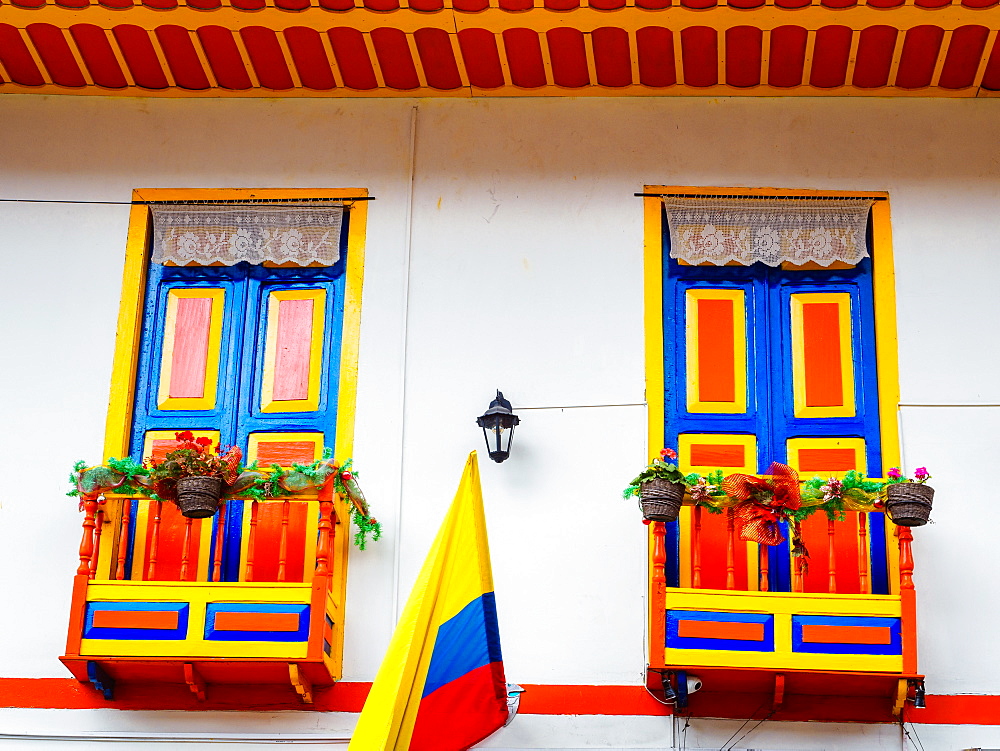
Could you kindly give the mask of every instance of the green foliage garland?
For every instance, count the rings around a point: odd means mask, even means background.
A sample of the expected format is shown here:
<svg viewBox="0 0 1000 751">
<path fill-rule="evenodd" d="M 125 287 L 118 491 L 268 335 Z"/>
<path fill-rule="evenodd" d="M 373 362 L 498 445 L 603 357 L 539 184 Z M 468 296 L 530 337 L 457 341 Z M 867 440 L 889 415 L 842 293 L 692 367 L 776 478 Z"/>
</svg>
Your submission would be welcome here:
<svg viewBox="0 0 1000 751">
<path fill-rule="evenodd" d="M 354 544 L 361 550 L 365 550 L 369 541 L 379 541 L 383 527 L 370 513 L 368 505 L 356 481 L 357 474 L 352 471 L 352 460 L 348 459 L 339 467 L 332 462 L 333 450 L 325 447 L 321 459 L 309 464 L 294 463 L 287 470 L 276 464 L 271 465 L 268 475 L 260 470 L 257 461 L 239 469 L 238 477 L 231 487 L 231 496 L 252 500 L 263 501 L 294 496 L 306 492 L 314 492 L 332 480 L 335 490 L 348 501 L 350 518 L 358 529 L 353 537 Z M 156 500 L 163 500 L 149 487 L 151 470 L 130 458 L 110 458 L 105 466 L 90 467 L 84 460 L 76 462 L 68 479 L 73 488 L 66 494 L 71 497 L 79 497 L 85 494 L 112 492 L 124 495 L 144 496 Z"/>
</svg>

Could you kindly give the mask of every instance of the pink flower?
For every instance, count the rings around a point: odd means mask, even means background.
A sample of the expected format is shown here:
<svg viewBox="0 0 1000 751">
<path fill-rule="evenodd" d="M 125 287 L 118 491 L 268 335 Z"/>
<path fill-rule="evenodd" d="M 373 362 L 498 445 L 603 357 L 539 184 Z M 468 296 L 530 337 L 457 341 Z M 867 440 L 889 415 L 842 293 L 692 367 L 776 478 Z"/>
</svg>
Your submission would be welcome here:
<svg viewBox="0 0 1000 751">
<path fill-rule="evenodd" d="M 667 448 L 663 448 L 660 453 L 661 458 L 666 458 L 672 460 L 677 459 L 677 453 L 673 449 Z"/>
<path fill-rule="evenodd" d="M 836 478 L 832 477 L 828 480 L 826 485 L 821 486 L 820 490 L 824 493 L 823 500 L 825 501 L 829 501 L 842 498 L 843 490 L 842 482 Z"/>
<path fill-rule="evenodd" d="M 898 479 L 902 477 L 899 467 L 894 467 L 889 469 L 887 473 L 887 477 L 893 479 Z"/>
<path fill-rule="evenodd" d="M 925 467 L 920 467 L 914 470 L 914 477 L 917 482 L 924 482 L 931 477 Z"/>
</svg>

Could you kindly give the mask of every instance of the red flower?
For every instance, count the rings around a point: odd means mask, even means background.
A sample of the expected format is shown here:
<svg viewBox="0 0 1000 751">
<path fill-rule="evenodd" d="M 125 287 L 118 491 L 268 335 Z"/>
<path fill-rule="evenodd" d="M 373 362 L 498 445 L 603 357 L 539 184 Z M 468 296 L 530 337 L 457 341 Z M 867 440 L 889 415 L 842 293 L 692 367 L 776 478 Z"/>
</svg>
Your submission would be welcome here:
<svg viewBox="0 0 1000 751">
<path fill-rule="evenodd" d="M 352 473 L 348 471 L 344 471 L 341 475 L 342 480 L 346 481 L 350 481 L 353 477 Z"/>
<path fill-rule="evenodd" d="M 198 445 L 207 447 L 211 445 L 212 442 L 210 438 L 206 437 L 200 437 L 194 440 Z"/>
<path fill-rule="evenodd" d="M 194 441 L 194 436 L 191 431 L 183 431 L 175 433 L 176 439 L 178 441 Z"/>
<path fill-rule="evenodd" d="M 668 458 L 672 460 L 677 459 L 677 453 L 673 449 L 667 448 L 663 448 L 660 453 L 661 458 Z"/>
</svg>

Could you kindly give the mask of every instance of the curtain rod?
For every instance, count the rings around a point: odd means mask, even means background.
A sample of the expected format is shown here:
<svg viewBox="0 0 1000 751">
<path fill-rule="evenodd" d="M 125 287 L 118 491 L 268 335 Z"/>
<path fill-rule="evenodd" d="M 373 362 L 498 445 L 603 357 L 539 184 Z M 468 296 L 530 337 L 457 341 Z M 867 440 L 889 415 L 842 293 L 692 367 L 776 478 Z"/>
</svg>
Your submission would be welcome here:
<svg viewBox="0 0 1000 751">
<path fill-rule="evenodd" d="M 220 205 L 243 204 L 264 204 L 290 206 L 296 206 L 309 202 L 342 203 L 377 200 L 372 196 L 347 196 L 334 198 L 272 199 L 244 199 L 216 200 L 211 199 L 164 201 L 96 201 L 74 200 L 0 198 L 1 203 L 41 203 L 64 204 L 93 205 L 118 205 L 122 206 L 141 205 Z"/>
<path fill-rule="evenodd" d="M 680 193 L 633 193 L 635 197 L 684 198 L 710 199 L 714 198 L 760 200 L 842 200 L 846 199 L 867 200 L 887 200 L 886 196 L 777 196 L 734 194 L 702 194 Z"/>
</svg>

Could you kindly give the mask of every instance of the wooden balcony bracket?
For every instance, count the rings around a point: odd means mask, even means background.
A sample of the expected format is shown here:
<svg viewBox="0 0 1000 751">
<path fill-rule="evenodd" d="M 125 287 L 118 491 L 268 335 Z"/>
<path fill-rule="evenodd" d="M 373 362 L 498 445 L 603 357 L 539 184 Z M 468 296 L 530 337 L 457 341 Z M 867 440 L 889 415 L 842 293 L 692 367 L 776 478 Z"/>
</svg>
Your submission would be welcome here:
<svg viewBox="0 0 1000 751">
<path fill-rule="evenodd" d="M 199 701 L 206 701 L 206 684 L 194 664 L 190 663 L 184 663 L 183 668 L 184 678 L 190 690 Z"/>
<path fill-rule="evenodd" d="M 776 673 L 775 678 L 773 704 L 773 710 L 776 711 L 780 708 L 784 701 L 785 683 L 785 675 L 781 673 Z"/>
<path fill-rule="evenodd" d="M 896 695 L 892 711 L 894 716 L 900 716 L 903 708 L 906 702 L 909 684 L 909 680 L 905 678 L 901 678 L 898 682 Z"/>
<path fill-rule="evenodd" d="M 88 679 L 99 692 L 103 695 L 105 699 L 111 701 L 114 697 L 115 682 L 96 661 L 87 661 L 86 666 Z"/>
<path fill-rule="evenodd" d="M 313 704 L 314 690 L 312 682 L 300 668 L 298 664 L 294 663 L 288 663 L 290 681 L 294 689 L 300 696 L 302 702 L 306 704 Z"/>
</svg>

